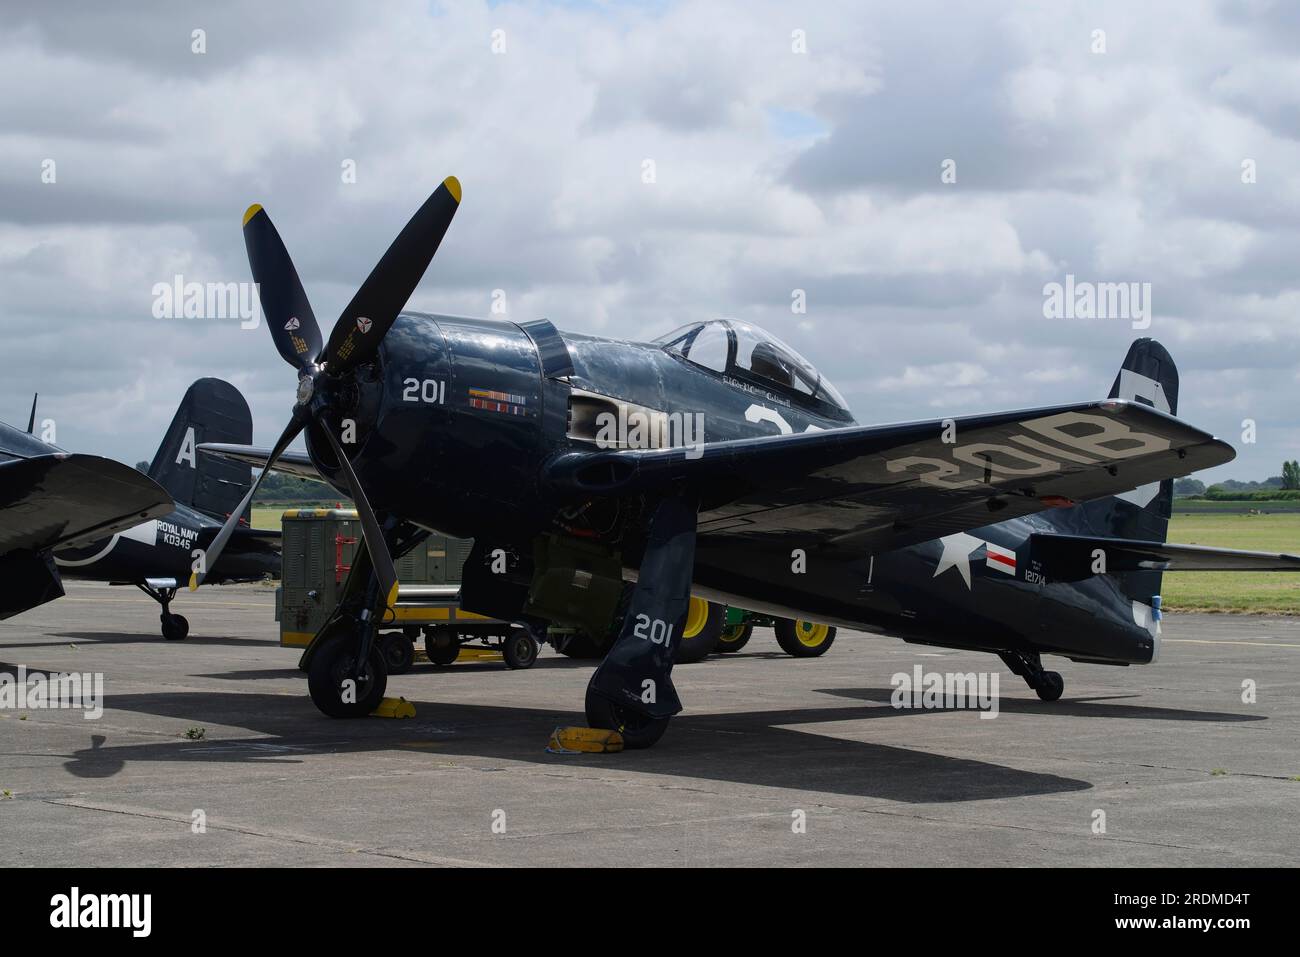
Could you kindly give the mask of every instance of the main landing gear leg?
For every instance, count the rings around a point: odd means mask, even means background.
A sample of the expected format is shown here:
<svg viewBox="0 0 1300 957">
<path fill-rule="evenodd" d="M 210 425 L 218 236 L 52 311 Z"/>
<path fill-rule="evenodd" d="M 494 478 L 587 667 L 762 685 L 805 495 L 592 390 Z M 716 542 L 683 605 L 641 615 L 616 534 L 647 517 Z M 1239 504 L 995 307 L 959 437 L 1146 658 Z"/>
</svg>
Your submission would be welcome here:
<svg viewBox="0 0 1300 957">
<path fill-rule="evenodd" d="M 649 538 L 629 606 L 617 640 L 591 678 L 586 693 L 586 716 L 590 726 L 619 731 L 627 748 L 649 748 L 662 736 L 672 716 L 682 709 L 670 677 L 689 603 L 695 549 L 698 503 L 693 499 L 667 498 L 658 505 L 650 524 Z"/>
<path fill-rule="evenodd" d="M 184 616 L 177 614 L 172 614 L 169 607 L 177 592 L 177 587 L 167 587 L 155 588 L 146 583 L 136 583 L 139 588 L 160 604 L 161 610 L 160 618 L 162 635 L 167 640 L 182 640 L 187 637 L 189 625 L 188 621 Z"/>
<path fill-rule="evenodd" d="M 1022 677 L 1043 701 L 1057 701 L 1064 691 L 1064 679 L 1058 672 L 1043 670 L 1039 652 L 1006 651 L 998 654 L 1012 672 Z"/>
<path fill-rule="evenodd" d="M 359 550 L 348 578 L 339 606 L 305 651 L 300 666 L 307 669 L 309 691 L 313 702 L 323 714 L 336 718 L 359 718 L 371 714 L 382 702 L 388 678 L 387 661 L 377 638 L 377 628 L 386 611 L 368 551 Z"/>
</svg>

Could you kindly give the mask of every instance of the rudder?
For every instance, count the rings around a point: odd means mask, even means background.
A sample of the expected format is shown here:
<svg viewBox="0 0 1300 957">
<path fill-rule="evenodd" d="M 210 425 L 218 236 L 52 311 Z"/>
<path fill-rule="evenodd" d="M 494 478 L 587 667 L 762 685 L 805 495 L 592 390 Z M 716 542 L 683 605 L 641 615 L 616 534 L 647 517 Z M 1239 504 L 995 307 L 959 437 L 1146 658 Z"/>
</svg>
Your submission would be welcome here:
<svg viewBox="0 0 1300 957">
<path fill-rule="evenodd" d="M 198 453 L 198 445 L 207 442 L 251 444 L 253 432 L 250 409 L 239 390 L 229 383 L 215 378 L 200 378 L 189 387 L 151 463 L 148 474 L 178 502 L 222 520 L 237 508 L 251 484 L 251 467 L 246 464 Z"/>
<path fill-rule="evenodd" d="M 1167 542 L 1173 497 L 1173 479 L 1167 479 L 1118 495 L 1095 500 L 1061 511 L 1059 525 L 1062 532 L 1147 541 Z M 1168 351 L 1154 339 L 1142 338 L 1132 343 L 1108 396 L 1141 403 L 1172 415 L 1177 414 L 1179 382 L 1177 368 Z M 1124 571 L 1114 575 L 1126 596 L 1144 603 L 1160 592 L 1162 574 L 1159 570 Z"/>
</svg>

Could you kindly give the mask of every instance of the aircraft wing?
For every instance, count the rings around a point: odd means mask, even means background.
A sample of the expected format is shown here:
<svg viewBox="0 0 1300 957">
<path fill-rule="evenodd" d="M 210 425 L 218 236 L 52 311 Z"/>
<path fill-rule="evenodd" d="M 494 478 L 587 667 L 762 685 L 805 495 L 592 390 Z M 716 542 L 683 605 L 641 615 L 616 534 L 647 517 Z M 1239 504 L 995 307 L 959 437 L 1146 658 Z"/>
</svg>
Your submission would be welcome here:
<svg viewBox="0 0 1300 957">
<path fill-rule="evenodd" d="M 90 455 L 59 452 L 0 461 L 0 555 L 22 548 L 36 552 L 106 536 L 153 518 L 164 516 L 174 509 L 173 500 L 156 482 L 134 468 L 112 460 Z"/>
<path fill-rule="evenodd" d="M 270 455 L 271 449 L 225 443 L 202 443 L 198 445 L 198 451 L 246 463 L 261 469 Z M 279 457 L 272 471 L 279 472 L 318 481 L 325 481 L 305 452 L 286 451 Z"/>
<path fill-rule="evenodd" d="M 848 428 L 704 444 L 695 448 L 570 452 L 553 459 L 544 476 L 553 491 L 574 497 L 627 496 L 685 490 L 700 496 L 699 533 L 705 537 L 739 538 L 755 544 L 839 550 L 860 555 L 890 550 L 1053 507 L 1116 494 L 1230 461 L 1236 455 L 1229 445 L 1149 406 L 1113 399 L 1096 402 L 921 422 Z"/>
<path fill-rule="evenodd" d="M 1150 570 L 1187 571 L 1281 571 L 1300 572 L 1300 556 L 1282 553 L 1271 553 L 1159 542 L 1097 537 L 1036 533 L 1030 536 L 1030 561 L 1039 563 L 1041 570 L 1048 578 L 1064 581 L 1080 580 L 1093 575 L 1099 552 L 1107 572 Z"/>
</svg>

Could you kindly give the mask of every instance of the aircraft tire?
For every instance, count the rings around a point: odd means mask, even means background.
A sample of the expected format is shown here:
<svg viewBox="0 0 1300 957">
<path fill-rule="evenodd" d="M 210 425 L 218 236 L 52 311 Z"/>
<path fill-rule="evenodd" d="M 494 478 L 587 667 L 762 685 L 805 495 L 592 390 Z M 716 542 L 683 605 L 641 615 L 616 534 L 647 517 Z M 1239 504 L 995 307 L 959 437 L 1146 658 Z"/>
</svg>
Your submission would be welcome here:
<svg viewBox="0 0 1300 957">
<path fill-rule="evenodd" d="M 350 671 L 355 653 L 356 636 L 345 632 L 327 639 L 313 654 L 308 673 L 309 691 L 313 702 L 323 714 L 335 718 L 354 718 L 365 717 L 375 710 L 382 700 L 386 689 L 387 675 L 385 657 L 377 643 L 372 642 L 369 659 L 371 677 L 357 689 L 356 702 L 343 702 L 341 691 L 344 678 Z"/>
<path fill-rule="evenodd" d="M 188 621 L 183 615 L 165 613 L 161 616 L 162 634 L 167 641 L 183 640 L 188 636 L 189 625 Z"/>
<path fill-rule="evenodd" d="M 393 675 L 405 674 L 410 671 L 414 661 L 415 649 L 412 640 L 404 634 L 389 633 L 382 635 L 379 639 L 381 650 L 385 658 L 388 674 Z"/>
<path fill-rule="evenodd" d="M 1034 690 L 1041 700 L 1049 702 L 1056 701 L 1062 696 L 1064 688 L 1064 680 L 1060 673 L 1052 671 L 1044 671 Z"/>
<path fill-rule="evenodd" d="M 430 662 L 436 666 L 447 666 L 456 661 L 460 652 L 459 635 L 454 627 L 444 625 L 426 629 L 424 634 L 425 650 Z"/>
<path fill-rule="evenodd" d="M 715 651 L 724 654 L 735 653 L 741 650 L 749 641 L 752 636 L 754 626 L 750 624 L 738 624 L 724 627 L 720 635 Z"/>
<path fill-rule="evenodd" d="M 653 718 L 615 704 L 605 697 L 595 694 L 588 690 L 585 701 L 585 710 L 588 723 L 591 727 L 617 731 L 622 735 L 625 749 L 646 749 L 657 743 L 666 730 L 671 718 Z"/>
<path fill-rule="evenodd" d="M 804 658 L 817 657 L 823 654 L 831 647 L 836 635 L 836 628 L 821 624 L 801 620 L 777 619 L 774 628 L 776 638 L 783 651 L 793 657 Z"/>
<path fill-rule="evenodd" d="M 507 668 L 517 670 L 530 668 L 536 663 L 539 652 L 539 647 L 538 643 L 529 630 L 523 627 L 514 627 L 508 632 L 502 644 L 502 652 Z"/>
<path fill-rule="evenodd" d="M 688 664 L 700 662 L 715 650 L 725 624 L 726 609 L 723 605 L 706 601 L 692 596 L 682 634 L 674 659 L 675 664 Z"/>
</svg>

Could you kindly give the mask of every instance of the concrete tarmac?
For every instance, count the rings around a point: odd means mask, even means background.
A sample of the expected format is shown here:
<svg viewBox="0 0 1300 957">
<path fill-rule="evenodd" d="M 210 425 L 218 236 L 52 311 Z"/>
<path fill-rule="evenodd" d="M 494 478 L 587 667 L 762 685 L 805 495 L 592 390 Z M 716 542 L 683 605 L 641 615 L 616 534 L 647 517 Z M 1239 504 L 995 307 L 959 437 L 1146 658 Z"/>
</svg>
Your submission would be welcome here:
<svg viewBox="0 0 1300 957">
<path fill-rule="evenodd" d="M 553 727 L 584 723 L 581 701 L 592 663 L 571 661 L 547 648 L 531 671 L 508 671 L 500 661 L 461 662 L 440 670 L 424 662 L 388 685 L 418 708 L 414 720 L 330 720 L 312 707 L 294 650 L 279 648 L 271 590 L 258 586 L 212 587 L 178 597 L 174 610 L 189 616 L 192 637 L 181 643 L 161 640 L 155 603 L 133 589 L 73 582 L 65 598 L 0 623 L 0 671 L 101 672 L 106 682 L 103 717 L 88 721 L 81 710 L 5 707 L 0 717 L 0 865 L 116 865 L 569 865 L 1128 866 L 1132 865 L 1285 866 L 1300 863 L 1300 619 L 1215 615 L 1169 615 L 1159 664 L 1116 669 L 1047 659 L 1067 679 L 1063 700 L 1044 704 L 993 656 L 953 652 L 843 631 L 825 657 L 797 661 L 782 654 L 769 630 L 759 630 L 743 652 L 676 668 L 673 677 L 686 708 L 654 750 L 604 755 L 557 755 L 544 749 Z M 917 666 L 937 672 L 999 672 L 998 714 L 990 720 L 973 710 L 892 708 L 891 676 Z"/>
</svg>

